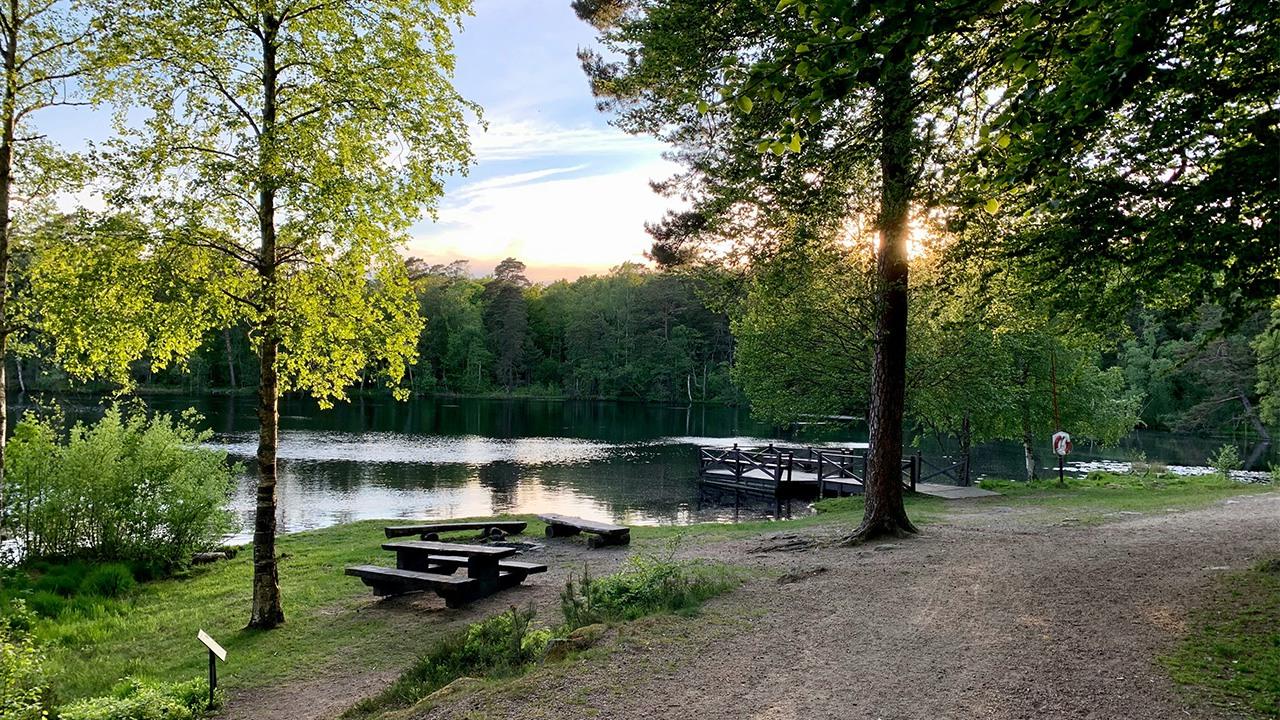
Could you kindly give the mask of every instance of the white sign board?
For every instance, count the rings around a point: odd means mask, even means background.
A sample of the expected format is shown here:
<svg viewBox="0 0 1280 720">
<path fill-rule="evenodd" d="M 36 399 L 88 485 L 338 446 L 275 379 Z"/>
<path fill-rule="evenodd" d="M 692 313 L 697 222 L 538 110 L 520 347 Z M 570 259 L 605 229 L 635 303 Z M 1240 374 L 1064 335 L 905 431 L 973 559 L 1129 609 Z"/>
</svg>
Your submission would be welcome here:
<svg viewBox="0 0 1280 720">
<path fill-rule="evenodd" d="M 222 661 L 226 662 L 226 653 L 225 649 L 201 629 L 198 632 L 198 639 L 213 653 Z"/>
<path fill-rule="evenodd" d="M 1063 431 L 1058 431 L 1052 437 L 1052 444 L 1053 452 L 1059 456 L 1066 456 L 1072 451 L 1072 442 L 1069 434 Z"/>
</svg>

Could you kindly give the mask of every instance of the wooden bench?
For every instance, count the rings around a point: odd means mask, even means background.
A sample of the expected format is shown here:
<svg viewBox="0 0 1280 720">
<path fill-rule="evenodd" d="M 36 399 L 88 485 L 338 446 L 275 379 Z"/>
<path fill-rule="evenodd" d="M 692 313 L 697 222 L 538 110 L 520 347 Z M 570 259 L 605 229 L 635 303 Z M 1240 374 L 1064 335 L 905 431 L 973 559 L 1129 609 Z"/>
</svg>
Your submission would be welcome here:
<svg viewBox="0 0 1280 720">
<path fill-rule="evenodd" d="M 473 522 L 446 522 L 384 527 L 384 531 L 387 538 L 393 538 L 419 535 L 425 540 L 437 540 L 440 533 L 471 530 L 482 530 L 486 536 L 494 529 L 498 529 L 509 535 L 522 533 L 528 525 L 525 521 L 516 521 L 488 520 Z M 432 534 L 437 537 L 425 537 Z"/>
<path fill-rule="evenodd" d="M 554 514 L 538 515 L 538 518 L 547 524 L 546 537 L 559 537 L 576 535 L 585 532 L 594 535 L 588 539 L 588 546 L 592 548 L 610 545 L 624 545 L 630 543 L 630 528 L 613 524 L 589 520 L 577 517 Z"/>
<path fill-rule="evenodd" d="M 372 587 L 375 595 L 383 596 L 396 595 L 418 591 L 433 590 L 444 599 L 447 607 L 458 608 L 474 599 L 474 587 L 478 581 L 465 577 L 423 572 L 369 565 L 362 565 L 345 568 L 345 575 L 359 577 L 365 585 Z"/>
</svg>

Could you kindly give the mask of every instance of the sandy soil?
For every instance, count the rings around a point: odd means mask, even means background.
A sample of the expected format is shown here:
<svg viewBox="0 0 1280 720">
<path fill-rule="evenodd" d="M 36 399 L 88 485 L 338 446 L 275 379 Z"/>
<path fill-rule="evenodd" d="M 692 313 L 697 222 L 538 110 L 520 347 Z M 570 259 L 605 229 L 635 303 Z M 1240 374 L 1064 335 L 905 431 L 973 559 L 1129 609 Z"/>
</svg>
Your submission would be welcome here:
<svg viewBox="0 0 1280 720">
<path fill-rule="evenodd" d="M 894 543 L 851 548 L 831 544 L 833 529 L 767 536 L 685 548 L 687 554 L 761 569 L 737 591 L 712 602 L 698 619 L 662 618 L 647 620 L 611 640 L 613 651 L 601 658 L 547 666 L 517 681 L 451 697 L 412 713 L 416 718 L 658 718 L 790 720 L 839 717 L 888 720 L 1066 718 L 1134 720 L 1220 717 L 1177 690 L 1154 660 L 1173 646 L 1216 573 L 1247 566 L 1264 555 L 1280 553 L 1280 492 L 1232 499 L 1204 510 L 1122 517 L 1101 526 L 1048 525 L 1035 513 L 1012 512 L 991 501 L 957 504 L 945 522 L 928 525 L 919 537 Z M 235 698 L 232 717 L 303 718 L 333 717 L 341 707 L 377 687 L 387 678 L 368 676 L 256 692 Z M 471 620 L 499 610 L 504 603 L 535 601 L 551 616 L 563 573 L 587 556 L 602 571 L 621 558 L 552 545 L 548 560 L 561 568 L 515 598 L 494 599 L 466 613 Z"/>
</svg>

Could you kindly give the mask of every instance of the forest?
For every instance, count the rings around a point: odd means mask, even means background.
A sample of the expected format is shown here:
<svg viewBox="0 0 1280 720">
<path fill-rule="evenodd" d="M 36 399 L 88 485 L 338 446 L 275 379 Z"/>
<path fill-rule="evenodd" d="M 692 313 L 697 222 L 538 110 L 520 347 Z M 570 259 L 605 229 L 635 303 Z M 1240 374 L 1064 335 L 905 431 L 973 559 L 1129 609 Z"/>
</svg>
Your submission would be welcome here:
<svg viewBox="0 0 1280 720">
<path fill-rule="evenodd" d="M 545 284 L 530 283 L 519 260 L 509 258 L 481 277 L 464 261 L 434 266 L 412 257 L 405 264 L 424 324 L 404 382 L 414 393 L 749 404 L 757 414 L 783 425 L 814 415 L 865 417 L 871 334 L 867 333 L 870 255 L 811 245 L 782 255 L 750 273 L 623 264 L 606 273 Z M 1226 326 L 1221 307 L 1206 303 L 1189 314 L 1134 304 L 1122 313 L 1117 332 L 1104 334 L 1037 318 L 1013 284 L 995 288 L 981 270 L 951 259 L 915 259 L 917 292 L 912 328 L 908 418 L 915 432 L 961 434 L 968 415 L 968 442 L 992 439 L 1042 440 L 1052 420 L 1053 383 L 1059 384 L 1060 416 L 1082 436 L 1112 442 L 1135 427 L 1237 437 L 1259 452 L 1280 419 L 1280 312 L 1255 311 L 1235 326 Z M 246 327 L 231 327 L 207 334 L 185 364 L 151 372 L 147 360 L 135 362 L 131 372 L 140 392 L 236 392 L 257 385 L 257 366 Z M 11 373 L 24 392 L 64 392 L 78 387 L 32 344 L 29 354 L 15 357 Z M 362 375 L 356 384 L 369 392 L 385 392 Z M 992 292 L 1005 299 L 1003 307 L 989 304 Z"/>
</svg>

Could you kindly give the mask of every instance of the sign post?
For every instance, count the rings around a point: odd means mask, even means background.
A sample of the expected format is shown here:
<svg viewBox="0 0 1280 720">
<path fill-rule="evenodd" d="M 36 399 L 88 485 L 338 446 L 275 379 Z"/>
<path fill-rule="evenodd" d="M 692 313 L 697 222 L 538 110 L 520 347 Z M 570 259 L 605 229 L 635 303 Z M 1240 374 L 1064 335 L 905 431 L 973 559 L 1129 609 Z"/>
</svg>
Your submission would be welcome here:
<svg viewBox="0 0 1280 720">
<path fill-rule="evenodd" d="M 1051 352 L 1051 377 L 1054 419 L 1054 425 L 1057 430 L 1052 437 L 1052 449 L 1058 458 L 1059 480 L 1059 486 L 1065 486 L 1064 469 L 1064 458 L 1072 450 L 1072 442 L 1069 434 L 1062 430 L 1058 404 L 1058 393 L 1056 373 L 1056 349 Z"/>
<path fill-rule="evenodd" d="M 226 661 L 226 652 L 224 648 L 201 629 L 198 632 L 197 638 L 207 647 L 209 654 L 209 699 L 208 706 L 212 708 L 214 701 L 214 695 L 217 683 L 216 666 L 216 660 Z"/>
<path fill-rule="evenodd" d="M 1064 461 L 1065 457 L 1072 449 L 1072 442 L 1069 434 L 1060 430 L 1052 436 L 1052 446 L 1053 452 L 1058 456 L 1059 482 L 1060 485 L 1065 485 L 1064 472 Z"/>
</svg>

